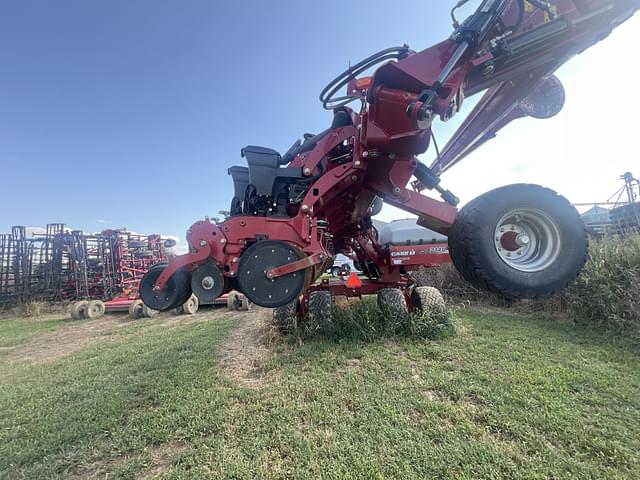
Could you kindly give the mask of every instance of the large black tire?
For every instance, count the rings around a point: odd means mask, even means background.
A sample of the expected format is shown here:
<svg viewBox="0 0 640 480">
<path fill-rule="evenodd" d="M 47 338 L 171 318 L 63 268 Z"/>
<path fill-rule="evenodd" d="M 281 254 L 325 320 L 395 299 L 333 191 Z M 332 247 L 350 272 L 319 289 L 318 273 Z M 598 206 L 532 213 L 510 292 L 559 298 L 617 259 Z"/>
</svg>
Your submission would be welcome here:
<svg viewBox="0 0 640 480">
<path fill-rule="evenodd" d="M 533 298 L 550 296 L 566 287 L 577 278 L 588 256 L 588 240 L 584 224 L 575 208 L 563 197 L 549 189 L 530 184 L 515 184 L 499 188 L 486 193 L 469 202 L 458 214 L 448 238 L 450 255 L 456 268 L 468 282 L 508 298 Z M 515 237 L 511 238 L 507 247 L 502 239 L 515 227 L 515 233 L 522 232 L 525 243 L 515 243 Z"/>
</svg>

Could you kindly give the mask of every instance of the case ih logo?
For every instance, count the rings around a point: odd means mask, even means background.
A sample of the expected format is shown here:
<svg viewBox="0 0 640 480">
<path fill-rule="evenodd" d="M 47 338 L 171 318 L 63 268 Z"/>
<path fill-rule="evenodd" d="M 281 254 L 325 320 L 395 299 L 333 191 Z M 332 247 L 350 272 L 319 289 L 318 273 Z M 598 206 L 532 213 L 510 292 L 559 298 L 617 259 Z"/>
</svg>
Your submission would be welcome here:
<svg viewBox="0 0 640 480">
<path fill-rule="evenodd" d="M 395 257 L 398 256 L 406 256 L 415 255 L 415 250 L 407 250 L 405 251 L 393 251 L 391 252 L 391 256 Z"/>
</svg>

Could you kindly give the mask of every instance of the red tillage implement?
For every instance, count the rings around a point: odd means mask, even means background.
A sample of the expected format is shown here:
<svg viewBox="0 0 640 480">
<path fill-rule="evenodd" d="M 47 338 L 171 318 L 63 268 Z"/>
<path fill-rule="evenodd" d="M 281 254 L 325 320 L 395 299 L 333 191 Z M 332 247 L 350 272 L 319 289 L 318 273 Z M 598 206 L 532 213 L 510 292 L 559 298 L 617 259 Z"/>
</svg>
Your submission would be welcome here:
<svg viewBox="0 0 640 480">
<path fill-rule="evenodd" d="M 192 294 L 212 299 L 233 288 L 243 292 L 255 304 L 303 313 L 312 293 L 346 294 L 346 284 L 313 283 L 332 264 L 333 255 L 341 252 L 357 261 L 367 278 L 359 289 L 394 302 L 401 297 L 411 300 L 407 273 L 426 262 L 422 254 L 399 255 L 398 246 L 381 244 L 371 220 L 385 202 L 417 216 L 420 225 L 448 236 L 448 245 L 454 265 L 466 279 L 485 288 L 513 298 L 549 295 L 567 286 L 578 275 L 587 257 L 587 236 L 576 210 L 556 192 L 534 185 L 511 185 L 488 192 L 457 211 L 458 198 L 440 185 L 440 174 L 476 149 L 512 120 L 526 116 L 545 119 L 559 113 L 564 103 L 564 90 L 553 72 L 573 56 L 596 44 L 640 8 L 639 0 L 484 0 L 472 15 L 458 24 L 454 11 L 467 1 L 461 0 L 453 10 L 454 32 L 448 39 L 418 53 L 405 46 L 386 49 L 354 65 L 331 82 L 320 95 L 323 106 L 335 113 L 329 129 L 297 141 L 284 155 L 265 147 L 247 146 L 241 152 L 249 167 L 230 167 L 235 189 L 230 218 L 220 224 L 198 220 L 186 233 L 191 252 L 151 269 L 141 283 L 141 298 L 151 308 L 161 310 L 176 308 Z M 433 121 L 447 121 L 459 111 L 464 98 L 484 92 L 483 96 L 444 148 L 438 152 L 431 131 Z M 433 146 L 438 159 L 428 167 L 416 158 Z M 438 192 L 442 201 L 420 194 L 426 189 Z M 379 64 L 370 78 L 361 75 Z M 605 90 L 594 92 L 594 98 L 603 98 Z M 357 109 L 347 107 L 355 101 Z"/>
</svg>

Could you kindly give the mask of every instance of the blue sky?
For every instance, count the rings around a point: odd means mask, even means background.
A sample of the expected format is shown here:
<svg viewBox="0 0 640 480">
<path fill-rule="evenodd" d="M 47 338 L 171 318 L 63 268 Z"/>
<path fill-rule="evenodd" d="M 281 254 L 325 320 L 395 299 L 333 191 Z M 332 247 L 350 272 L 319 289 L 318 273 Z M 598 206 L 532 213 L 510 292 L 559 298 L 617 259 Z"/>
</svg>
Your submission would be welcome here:
<svg viewBox="0 0 640 480">
<path fill-rule="evenodd" d="M 38 226 L 57 221 L 88 231 L 124 226 L 136 231 L 182 236 L 191 223 L 228 206 L 233 185 L 226 173 L 227 166 L 243 163 L 238 151 L 247 144 L 265 145 L 283 151 L 304 132 L 322 131 L 331 120 L 316 98 L 324 84 L 348 65 L 381 48 L 406 43 L 419 50 L 446 37 L 450 32 L 448 12 L 451 2 L 402 1 L 402 8 L 389 1 L 202 1 L 112 0 L 105 2 L 81 0 L 4 0 L 0 6 L 0 166 L 0 232 L 15 224 Z M 443 177 L 445 185 L 465 200 L 499 184 L 532 180 L 563 191 L 573 201 L 604 200 L 617 186 L 615 176 L 634 167 L 640 173 L 634 130 L 625 131 L 640 106 L 631 96 L 638 76 L 638 66 L 624 63 L 624 55 L 640 56 L 639 18 L 633 19 L 611 38 L 560 71 L 569 95 L 565 111 L 545 125 L 527 119 Z M 619 92 L 595 107 L 593 89 L 612 73 Z M 438 128 L 442 144 L 454 124 Z M 383 217 L 403 216 L 392 209 L 384 209 Z M 613 146 L 617 161 L 605 159 Z"/>
</svg>

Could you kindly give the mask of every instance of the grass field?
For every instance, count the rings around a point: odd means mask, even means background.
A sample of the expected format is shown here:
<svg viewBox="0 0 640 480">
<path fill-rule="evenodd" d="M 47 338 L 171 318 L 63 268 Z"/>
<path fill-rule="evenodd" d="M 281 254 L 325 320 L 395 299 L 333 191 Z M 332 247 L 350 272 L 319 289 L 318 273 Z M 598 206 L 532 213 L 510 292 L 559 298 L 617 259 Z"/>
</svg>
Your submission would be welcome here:
<svg viewBox="0 0 640 480">
<path fill-rule="evenodd" d="M 437 342 L 385 338 L 369 343 L 313 340 L 295 348 L 279 341 L 267 348 L 242 342 L 242 328 L 249 320 L 237 315 L 203 313 L 183 324 L 180 316 L 133 322 L 114 316 L 100 323 L 23 320 L 0 321 L 0 393 L 0 478 L 445 478 L 638 478 L 640 470 L 640 355 L 638 349 L 626 341 L 586 329 L 542 319 L 477 311 L 456 313 L 457 335 Z"/>
</svg>

